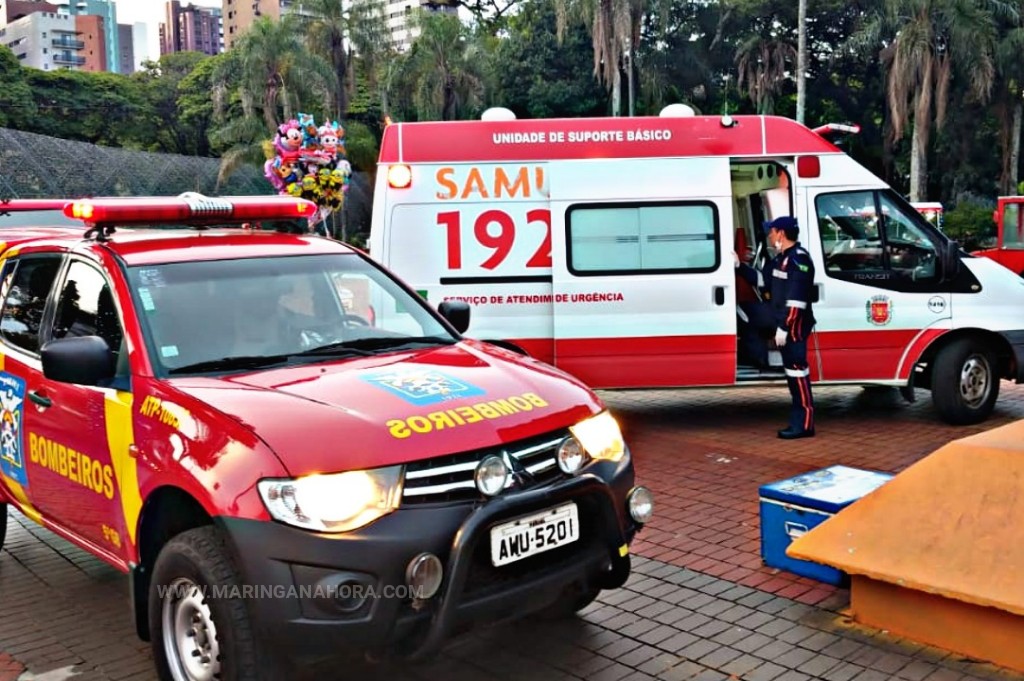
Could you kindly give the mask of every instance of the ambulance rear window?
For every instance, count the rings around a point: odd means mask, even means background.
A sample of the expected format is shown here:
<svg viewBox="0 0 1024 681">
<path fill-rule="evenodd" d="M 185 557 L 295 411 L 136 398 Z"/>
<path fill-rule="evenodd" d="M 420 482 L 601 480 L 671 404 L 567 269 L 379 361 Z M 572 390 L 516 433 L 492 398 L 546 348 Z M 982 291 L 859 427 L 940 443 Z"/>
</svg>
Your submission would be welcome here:
<svg viewBox="0 0 1024 681">
<path fill-rule="evenodd" d="M 663 272 L 706 272 L 716 270 L 718 263 L 718 217 L 715 205 L 707 201 L 664 204 L 620 204 L 578 205 L 570 208 L 567 215 L 569 270 L 576 275 L 621 274 Z"/>
</svg>

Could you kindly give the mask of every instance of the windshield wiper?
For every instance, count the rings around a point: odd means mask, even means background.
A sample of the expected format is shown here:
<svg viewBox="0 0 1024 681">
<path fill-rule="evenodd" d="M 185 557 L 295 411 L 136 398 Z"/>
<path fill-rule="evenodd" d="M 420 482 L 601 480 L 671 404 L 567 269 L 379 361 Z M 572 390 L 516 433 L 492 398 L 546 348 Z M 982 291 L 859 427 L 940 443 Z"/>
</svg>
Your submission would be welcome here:
<svg viewBox="0 0 1024 681">
<path fill-rule="evenodd" d="M 222 371 L 263 368 L 279 364 L 288 360 L 291 355 L 269 355 L 265 356 L 232 356 L 198 362 L 170 369 L 168 374 L 180 374 L 184 373 Z"/>
<path fill-rule="evenodd" d="M 333 354 L 348 351 L 354 354 L 369 355 L 382 351 L 394 351 L 441 345 L 451 345 L 455 343 L 454 339 L 435 336 L 412 337 L 403 336 L 401 337 L 376 337 L 356 339 L 332 343 L 299 353 L 300 355 L 310 355 Z"/>
</svg>

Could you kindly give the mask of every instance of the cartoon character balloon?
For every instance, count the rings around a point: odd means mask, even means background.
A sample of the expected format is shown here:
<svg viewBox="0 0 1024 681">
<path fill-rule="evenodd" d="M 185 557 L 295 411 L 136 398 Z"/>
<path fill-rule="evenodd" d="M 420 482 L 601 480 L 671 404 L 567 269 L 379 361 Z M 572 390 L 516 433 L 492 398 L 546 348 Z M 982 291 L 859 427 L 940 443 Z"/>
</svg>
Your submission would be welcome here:
<svg viewBox="0 0 1024 681">
<path fill-rule="evenodd" d="M 342 206 L 350 183 L 351 167 L 345 156 L 344 130 L 337 121 L 325 121 L 317 127 L 313 114 L 299 113 L 296 118 L 280 124 L 270 146 L 269 157 L 264 166 L 265 176 L 278 193 L 304 198 L 316 203 L 320 209 L 310 220 L 311 227 L 324 219 Z"/>
</svg>

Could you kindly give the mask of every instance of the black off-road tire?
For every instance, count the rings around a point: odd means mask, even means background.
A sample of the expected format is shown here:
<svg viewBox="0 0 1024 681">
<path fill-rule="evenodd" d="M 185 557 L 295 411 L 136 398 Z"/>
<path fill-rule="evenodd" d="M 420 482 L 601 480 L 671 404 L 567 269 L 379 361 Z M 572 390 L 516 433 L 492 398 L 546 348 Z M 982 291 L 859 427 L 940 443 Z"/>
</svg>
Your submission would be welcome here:
<svg viewBox="0 0 1024 681">
<path fill-rule="evenodd" d="M 186 601 L 180 597 L 186 593 L 206 593 L 204 597 L 194 597 L 183 606 L 186 613 L 194 602 L 201 601 L 206 608 L 215 632 L 211 637 L 219 654 L 214 656 L 220 665 L 219 679 L 225 681 L 280 681 L 278 660 L 270 658 L 257 643 L 249 612 L 243 599 L 229 596 L 241 594 L 239 574 L 231 559 L 220 531 L 211 525 L 186 531 L 174 537 L 162 549 L 154 564 L 148 599 L 148 612 L 153 656 L 161 681 L 179 681 L 192 678 L 180 662 L 181 655 L 165 635 L 166 631 L 175 631 L 173 614 L 165 618 L 165 604 Z M 175 612 L 174 605 L 167 605 L 169 612 Z M 172 628 L 165 627 L 165 621 L 170 621 Z M 223 592 L 217 593 L 214 589 L 215 584 Z"/>
<path fill-rule="evenodd" d="M 1000 383 L 995 355 L 988 347 L 968 338 L 962 338 L 951 343 L 936 354 L 931 383 L 932 400 L 939 415 L 945 422 L 955 425 L 967 425 L 981 423 L 991 415 L 999 395 Z"/>
</svg>

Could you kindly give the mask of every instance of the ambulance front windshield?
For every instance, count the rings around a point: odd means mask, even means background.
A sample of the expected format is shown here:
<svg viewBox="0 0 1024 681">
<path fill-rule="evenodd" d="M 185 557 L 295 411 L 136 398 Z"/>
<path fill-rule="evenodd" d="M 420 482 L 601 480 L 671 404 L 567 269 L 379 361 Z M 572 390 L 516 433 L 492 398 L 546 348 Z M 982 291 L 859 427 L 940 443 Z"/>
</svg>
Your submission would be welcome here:
<svg viewBox="0 0 1024 681">
<path fill-rule="evenodd" d="M 457 340 L 423 302 L 385 274 L 355 254 L 286 256 L 134 266 L 127 271 L 153 361 L 161 373 L 180 374 L 243 370 L 407 350 L 453 343 Z"/>
</svg>

